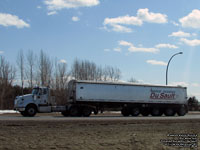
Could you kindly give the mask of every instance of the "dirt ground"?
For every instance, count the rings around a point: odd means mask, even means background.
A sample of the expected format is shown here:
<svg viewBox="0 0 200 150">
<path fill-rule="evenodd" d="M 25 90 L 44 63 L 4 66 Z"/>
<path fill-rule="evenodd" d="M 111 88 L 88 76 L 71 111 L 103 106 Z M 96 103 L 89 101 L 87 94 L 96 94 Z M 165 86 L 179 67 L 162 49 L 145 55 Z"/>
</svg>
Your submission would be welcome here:
<svg viewBox="0 0 200 150">
<path fill-rule="evenodd" d="M 197 148 L 190 148 L 191 144 L 197 144 L 196 140 L 200 142 L 198 135 L 200 136 L 200 120 L 164 120 L 160 121 L 156 120 L 154 121 L 150 120 L 118 121 L 102 121 L 69 121 L 71 122 L 65 120 L 61 121 L 29 121 L 31 120 L 23 121 L 13 121 L 0 121 L 0 149 L 5 150 L 39 149 L 42 150 L 56 149 L 67 150 L 168 150 L 187 149 L 185 150 L 194 149 L 199 149 Z M 181 145 L 172 146 L 168 146 L 164 145 L 163 141 L 165 141 L 165 144 L 169 143 L 174 140 L 184 140 L 189 139 L 189 143 L 187 148 L 180 147 Z M 175 141 L 175 145 L 177 142 Z"/>
</svg>

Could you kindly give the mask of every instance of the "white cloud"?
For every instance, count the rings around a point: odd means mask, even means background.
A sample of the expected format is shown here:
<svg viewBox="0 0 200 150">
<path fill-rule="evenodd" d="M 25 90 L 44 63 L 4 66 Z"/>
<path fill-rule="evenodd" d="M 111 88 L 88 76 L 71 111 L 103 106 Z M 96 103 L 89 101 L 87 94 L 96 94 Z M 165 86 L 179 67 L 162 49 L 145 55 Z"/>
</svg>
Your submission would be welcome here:
<svg viewBox="0 0 200 150">
<path fill-rule="evenodd" d="M 121 52 L 121 48 L 117 47 L 117 48 L 112 49 L 117 52 Z"/>
<path fill-rule="evenodd" d="M 57 14 L 57 12 L 56 11 L 52 11 L 47 13 L 48 16 Z"/>
<path fill-rule="evenodd" d="M 179 24 L 174 21 L 171 21 L 172 24 L 176 26 L 179 26 Z"/>
<path fill-rule="evenodd" d="M 174 45 L 170 44 L 158 44 L 154 47 L 159 48 L 166 48 L 177 49 L 178 47 Z"/>
<path fill-rule="evenodd" d="M 137 16 L 128 16 L 130 15 L 116 17 L 114 18 L 105 18 L 103 23 L 104 27 L 104 29 L 108 30 L 109 29 L 105 26 L 110 26 L 113 31 L 120 32 L 132 32 L 132 29 L 125 26 L 140 26 L 144 23 L 142 22 L 157 23 L 167 23 L 167 16 L 163 14 L 150 12 L 149 11 L 146 7 L 145 9 L 139 9 L 137 12 Z"/>
<path fill-rule="evenodd" d="M 119 45 L 124 46 L 131 46 L 129 47 L 133 46 L 133 44 L 129 42 L 121 40 L 120 42 L 119 40 Z"/>
<path fill-rule="evenodd" d="M 110 50 L 111 49 L 106 49 L 108 48 L 104 49 L 105 52 L 109 52 Z"/>
<path fill-rule="evenodd" d="M 4 51 L 0 51 L 0 55 L 4 53 Z"/>
<path fill-rule="evenodd" d="M 132 16 L 131 16 L 125 15 L 127 16 L 122 16 L 114 18 L 105 18 L 104 21 L 104 29 L 105 27 L 107 30 L 106 25 L 110 25 L 113 31 L 118 32 L 124 32 L 128 33 L 132 32 L 132 29 L 124 26 L 125 25 L 134 25 L 138 26 L 142 25 L 142 21 L 136 17 Z"/>
<path fill-rule="evenodd" d="M 197 36 L 197 33 L 192 33 L 192 36 Z"/>
<path fill-rule="evenodd" d="M 157 13 L 149 12 L 149 9 L 147 8 L 143 9 L 139 9 L 137 12 L 137 17 L 142 20 L 147 22 L 154 23 L 167 23 L 167 15 L 159 13 Z"/>
<path fill-rule="evenodd" d="M 147 60 L 146 62 L 149 64 L 153 65 L 157 65 L 166 66 L 168 64 L 166 62 L 154 60 Z"/>
<path fill-rule="evenodd" d="M 111 26 L 113 27 L 112 30 L 116 32 L 121 32 L 128 33 L 132 32 L 132 29 L 121 25 L 120 25 L 115 24 Z"/>
<path fill-rule="evenodd" d="M 139 47 L 135 47 L 132 43 L 125 41 L 121 40 L 123 41 L 119 41 L 119 45 L 124 46 L 128 46 L 129 48 L 128 47 L 129 52 L 144 52 L 151 53 L 155 53 L 159 52 L 159 49 L 155 48 L 149 48 Z"/>
<path fill-rule="evenodd" d="M 180 19 L 179 20 L 180 24 L 181 22 L 182 27 L 188 27 L 198 29 L 200 29 L 200 10 L 196 9 L 193 10 L 193 11 L 186 16 Z"/>
<path fill-rule="evenodd" d="M 199 46 L 200 44 L 200 40 L 196 39 L 192 40 L 189 40 L 185 38 L 181 38 L 180 41 L 181 41 L 187 45 L 192 46 Z"/>
<path fill-rule="evenodd" d="M 73 16 L 72 19 L 72 21 L 76 22 L 80 20 L 79 17 L 75 16 Z"/>
<path fill-rule="evenodd" d="M 130 47 L 127 49 L 131 52 L 144 52 L 151 53 L 155 53 L 159 52 L 159 50 L 155 48 L 149 48 L 139 47 L 131 46 L 133 47 Z"/>
<path fill-rule="evenodd" d="M 175 86 L 181 86 L 185 87 L 189 86 L 189 84 L 185 82 L 173 82 L 168 85 Z"/>
<path fill-rule="evenodd" d="M 177 32 L 173 32 L 168 36 L 171 37 L 190 37 L 192 35 L 190 33 L 182 32 L 184 31 L 179 31 Z"/>
<path fill-rule="evenodd" d="M 86 7 L 90 7 L 98 5 L 101 2 L 98 0 L 45 0 L 44 3 L 46 4 L 48 9 L 51 10 L 60 10 L 66 8 L 73 8 Z"/>
<path fill-rule="evenodd" d="M 132 25 L 141 26 L 142 24 L 142 20 L 138 19 L 137 17 L 126 15 L 127 16 L 122 16 L 114 18 L 105 18 L 104 23 L 104 25 L 111 24 L 111 25 L 116 24 Z"/>
<path fill-rule="evenodd" d="M 30 25 L 21 19 L 17 18 L 19 17 L 14 15 L 4 13 L 0 13 L 0 25 L 5 26 L 16 26 L 18 28 L 30 27 Z"/>
<path fill-rule="evenodd" d="M 43 8 L 41 6 L 37 6 L 38 10 L 39 9 Z"/>
<path fill-rule="evenodd" d="M 67 61 L 63 59 L 62 59 L 58 62 L 61 63 L 67 63 Z"/>
<path fill-rule="evenodd" d="M 196 87 L 200 87 L 200 84 L 198 83 L 192 83 L 191 86 Z"/>
</svg>

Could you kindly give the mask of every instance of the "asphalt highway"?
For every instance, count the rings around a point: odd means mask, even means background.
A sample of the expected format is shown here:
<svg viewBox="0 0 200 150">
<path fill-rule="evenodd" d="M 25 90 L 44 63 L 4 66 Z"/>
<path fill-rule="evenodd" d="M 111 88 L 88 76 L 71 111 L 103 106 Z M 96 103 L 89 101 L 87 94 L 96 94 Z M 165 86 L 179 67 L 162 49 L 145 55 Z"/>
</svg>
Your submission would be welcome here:
<svg viewBox="0 0 200 150">
<path fill-rule="evenodd" d="M 198 112 L 194 113 L 189 113 L 184 116 L 178 116 L 166 117 L 168 116 L 154 117 L 150 116 L 146 117 L 141 116 L 135 117 L 130 116 L 128 117 L 124 117 L 120 114 L 116 113 L 110 113 L 106 114 L 92 115 L 89 117 L 65 117 L 58 113 L 40 114 L 38 114 L 34 117 L 22 117 L 19 113 L 9 114 L 1 114 L 0 117 L 0 121 L 22 121 L 102 121 L 100 120 L 107 121 L 123 121 L 146 120 L 160 120 L 158 121 L 167 120 L 175 121 L 178 120 L 190 120 L 188 121 L 195 120 L 199 120 L 200 122 L 200 113 Z"/>
</svg>

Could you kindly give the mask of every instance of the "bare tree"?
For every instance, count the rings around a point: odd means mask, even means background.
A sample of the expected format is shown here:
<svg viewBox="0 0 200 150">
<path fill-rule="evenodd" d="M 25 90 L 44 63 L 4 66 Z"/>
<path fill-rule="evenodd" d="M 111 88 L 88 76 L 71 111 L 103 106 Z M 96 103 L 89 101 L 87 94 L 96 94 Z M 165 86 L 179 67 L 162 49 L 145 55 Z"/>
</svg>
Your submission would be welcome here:
<svg viewBox="0 0 200 150">
<path fill-rule="evenodd" d="M 71 73 L 74 78 L 78 80 L 80 80 L 81 77 L 80 72 L 80 64 L 78 59 L 75 59 L 72 65 L 71 69 Z"/>
<path fill-rule="evenodd" d="M 56 90 L 57 89 L 59 89 L 59 83 L 58 70 L 58 60 L 59 59 L 55 58 L 54 65 L 54 72 L 53 76 L 54 74 L 52 81 L 51 87 Z"/>
<path fill-rule="evenodd" d="M 19 69 L 20 73 L 21 81 L 22 91 L 22 95 L 23 95 L 24 81 L 24 57 L 23 50 L 21 50 L 18 52 L 17 61 L 17 65 Z"/>
<path fill-rule="evenodd" d="M 104 81 L 118 81 L 121 77 L 121 72 L 118 68 L 114 68 L 110 66 L 107 66 L 105 67 L 103 73 L 104 71 L 104 76 L 103 74 L 104 78 L 103 77 Z"/>
<path fill-rule="evenodd" d="M 86 80 L 107 81 L 117 81 L 119 80 L 121 76 L 121 72 L 118 68 L 114 68 L 110 66 L 106 66 L 105 68 L 100 67 L 102 66 L 97 66 L 94 62 L 86 61 L 88 60 L 82 61 L 76 59 L 73 64 L 71 72 L 73 77 L 78 80 Z"/>
<path fill-rule="evenodd" d="M 33 88 L 34 72 L 34 66 L 36 62 L 36 57 L 33 52 L 32 50 L 29 50 L 26 56 L 27 60 L 27 65 L 26 74 L 28 83 L 30 88 Z"/>
<path fill-rule="evenodd" d="M 139 81 L 132 77 L 127 81 L 130 82 L 135 83 L 139 83 Z"/>
<path fill-rule="evenodd" d="M 97 79 L 96 75 L 98 74 L 96 74 L 97 70 L 97 67 L 95 63 L 85 60 L 86 61 L 81 61 L 76 59 L 73 64 L 72 67 L 72 68 L 71 72 L 73 77 L 78 80 L 93 80 Z"/>
<path fill-rule="evenodd" d="M 58 62 L 58 60 L 56 57 L 55 61 L 54 74 L 54 78 L 52 82 L 52 87 L 54 87 L 54 89 L 58 90 L 62 90 L 67 88 L 67 83 L 69 79 L 70 74 L 67 71 L 67 64 L 62 62 Z"/>
<path fill-rule="evenodd" d="M 51 61 L 48 55 L 43 52 L 43 50 L 40 51 L 39 66 L 39 70 L 41 82 L 42 87 L 43 86 L 49 86 L 51 83 L 51 79 L 53 66 Z"/>
<path fill-rule="evenodd" d="M 10 85 L 12 84 L 14 79 L 15 79 L 16 71 L 15 67 L 11 66 L 5 59 L 3 56 L 0 56 L 0 82 L 1 86 L 2 84 L 6 85 L 10 84 Z"/>
<path fill-rule="evenodd" d="M 103 73 L 103 68 L 100 66 L 96 68 L 95 81 L 103 81 L 104 71 Z"/>
<path fill-rule="evenodd" d="M 0 56 L 0 109 L 4 109 L 6 107 L 4 107 L 10 99 L 8 99 L 8 95 L 11 91 L 10 85 L 11 86 L 15 77 L 16 71 L 16 69 L 7 62 L 3 56 Z"/>
<path fill-rule="evenodd" d="M 67 72 L 67 64 L 65 63 L 59 63 L 58 66 L 58 73 L 60 89 L 66 89 L 67 85 L 68 77 L 69 79 L 69 74 Z"/>
</svg>

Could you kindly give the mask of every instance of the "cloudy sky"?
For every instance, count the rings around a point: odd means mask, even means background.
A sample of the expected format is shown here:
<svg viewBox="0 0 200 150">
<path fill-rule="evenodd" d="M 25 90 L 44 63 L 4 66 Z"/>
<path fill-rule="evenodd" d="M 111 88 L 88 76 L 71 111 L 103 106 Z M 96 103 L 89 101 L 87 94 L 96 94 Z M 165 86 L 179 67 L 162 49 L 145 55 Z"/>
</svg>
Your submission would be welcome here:
<svg viewBox="0 0 200 150">
<path fill-rule="evenodd" d="M 175 0 L 171 1 L 151 0 L 27 0 L 22 0 L 18 1 L 10 0 L 0 0 L 0 55 L 5 56 L 8 61 L 15 64 L 18 51 L 22 48 L 25 52 L 30 49 L 38 53 L 42 49 L 52 57 L 56 57 L 62 62 L 66 62 L 70 66 L 72 62 L 75 58 L 92 61 L 101 66 L 110 65 L 119 68 L 122 72 L 122 80 L 127 80 L 132 77 L 144 83 L 157 84 L 165 85 L 165 74 L 167 62 L 174 53 L 183 52 L 183 54 L 175 56 L 172 60 L 169 67 L 169 84 L 187 86 L 189 95 L 194 95 L 200 99 L 200 31 L 200 0 Z"/>
</svg>

